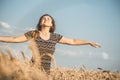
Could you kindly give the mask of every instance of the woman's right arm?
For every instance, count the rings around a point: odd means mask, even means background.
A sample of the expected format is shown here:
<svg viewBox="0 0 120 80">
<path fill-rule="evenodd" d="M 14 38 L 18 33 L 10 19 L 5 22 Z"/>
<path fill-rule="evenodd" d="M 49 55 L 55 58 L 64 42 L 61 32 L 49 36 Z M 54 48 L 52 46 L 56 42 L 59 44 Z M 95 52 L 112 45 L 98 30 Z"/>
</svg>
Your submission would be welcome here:
<svg viewBox="0 0 120 80">
<path fill-rule="evenodd" d="M 19 43 L 27 41 L 27 39 L 25 35 L 23 35 L 14 37 L 8 36 L 0 36 L 0 42 L 15 43 Z"/>
</svg>

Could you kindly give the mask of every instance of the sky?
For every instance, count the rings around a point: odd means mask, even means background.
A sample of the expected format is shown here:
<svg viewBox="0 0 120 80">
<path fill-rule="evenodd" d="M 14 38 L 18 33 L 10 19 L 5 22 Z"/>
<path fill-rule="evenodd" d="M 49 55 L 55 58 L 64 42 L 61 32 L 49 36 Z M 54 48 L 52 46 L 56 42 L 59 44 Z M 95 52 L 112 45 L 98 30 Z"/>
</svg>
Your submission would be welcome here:
<svg viewBox="0 0 120 80">
<path fill-rule="evenodd" d="M 76 68 L 80 68 L 84 64 L 87 68 L 91 70 L 96 69 L 100 67 L 106 70 L 116 71 L 120 71 L 120 46 L 119 48 L 120 42 L 120 36 L 119 38 L 120 30 L 120 1 L 118 0 L 67 0 L 0 0 L 0 36 L 17 36 L 22 35 L 28 31 L 35 29 L 39 19 L 43 14 L 50 14 L 55 20 L 57 28 L 56 29 L 55 33 L 61 34 L 65 37 L 78 39 L 82 40 L 86 40 L 99 43 L 103 46 L 100 48 L 94 48 L 88 45 L 74 46 L 59 44 L 56 45 L 56 49 L 54 55 L 57 65 L 57 66 L 61 67 Z M 0 48 L 5 50 L 9 47 L 11 48 L 13 52 L 21 57 L 20 51 L 24 51 L 29 58 L 31 58 L 32 54 L 30 50 L 28 48 L 29 44 L 28 42 L 22 43 L 4 43 L 0 42 Z"/>
</svg>

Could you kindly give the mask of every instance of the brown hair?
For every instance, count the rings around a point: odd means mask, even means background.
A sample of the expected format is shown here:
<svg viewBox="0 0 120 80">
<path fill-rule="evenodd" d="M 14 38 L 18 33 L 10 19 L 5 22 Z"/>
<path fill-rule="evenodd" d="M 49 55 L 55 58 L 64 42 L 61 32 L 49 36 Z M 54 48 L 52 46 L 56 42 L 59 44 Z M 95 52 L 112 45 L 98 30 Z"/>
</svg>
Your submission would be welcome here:
<svg viewBox="0 0 120 80">
<path fill-rule="evenodd" d="M 53 18 L 53 17 L 48 14 L 45 14 L 41 16 L 38 23 L 36 27 L 37 27 L 37 30 L 41 30 L 42 26 L 41 25 L 42 18 L 45 16 L 49 16 L 52 20 L 52 25 L 49 31 L 49 32 L 54 33 L 54 32 L 56 28 L 55 22 Z"/>
</svg>

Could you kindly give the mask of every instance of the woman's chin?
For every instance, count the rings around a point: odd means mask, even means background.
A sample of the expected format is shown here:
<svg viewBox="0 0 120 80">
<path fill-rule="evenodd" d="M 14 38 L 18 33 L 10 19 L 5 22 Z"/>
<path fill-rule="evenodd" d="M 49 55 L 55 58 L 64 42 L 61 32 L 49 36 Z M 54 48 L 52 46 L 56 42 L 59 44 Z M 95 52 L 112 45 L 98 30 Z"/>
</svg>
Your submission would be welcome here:
<svg viewBox="0 0 120 80">
<path fill-rule="evenodd" d="M 44 27 L 50 27 L 52 25 L 43 24 Z"/>
</svg>

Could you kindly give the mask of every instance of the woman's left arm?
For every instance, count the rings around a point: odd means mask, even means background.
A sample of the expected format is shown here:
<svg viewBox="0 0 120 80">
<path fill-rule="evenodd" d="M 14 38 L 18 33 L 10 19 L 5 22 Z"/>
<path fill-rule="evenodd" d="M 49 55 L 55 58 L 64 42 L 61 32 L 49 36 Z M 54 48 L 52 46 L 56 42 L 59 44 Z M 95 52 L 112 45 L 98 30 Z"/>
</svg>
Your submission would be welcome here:
<svg viewBox="0 0 120 80">
<path fill-rule="evenodd" d="M 77 46 L 82 45 L 91 45 L 93 47 L 98 48 L 96 47 L 101 47 L 101 45 L 97 43 L 85 40 L 72 39 L 68 38 L 62 37 L 60 41 L 58 42 L 62 44 L 75 45 L 79 45 Z"/>
</svg>

